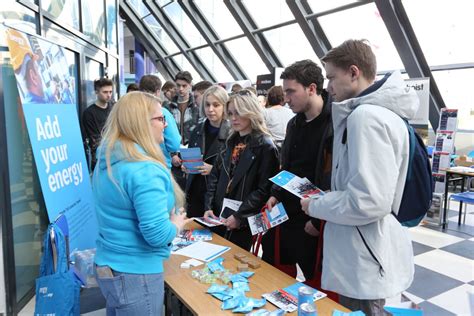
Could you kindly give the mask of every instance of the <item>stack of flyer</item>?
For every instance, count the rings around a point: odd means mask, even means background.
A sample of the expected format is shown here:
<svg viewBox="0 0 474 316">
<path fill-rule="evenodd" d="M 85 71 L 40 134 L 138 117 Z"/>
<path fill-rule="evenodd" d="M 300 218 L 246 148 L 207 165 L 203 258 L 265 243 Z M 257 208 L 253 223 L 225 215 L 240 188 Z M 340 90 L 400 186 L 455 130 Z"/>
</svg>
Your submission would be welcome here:
<svg viewBox="0 0 474 316">
<path fill-rule="evenodd" d="M 203 161 L 200 148 L 198 147 L 194 147 L 192 148 L 181 148 L 180 150 L 180 154 L 182 159 L 182 163 L 185 168 L 186 168 L 188 173 L 191 174 L 198 174 L 201 172 L 196 168 L 203 165 Z"/>
<path fill-rule="evenodd" d="M 298 282 L 285 288 L 276 290 L 270 293 L 262 294 L 262 298 L 263 297 L 273 304 L 281 309 L 285 310 L 286 312 L 291 313 L 298 309 L 298 289 L 303 286 L 308 287 L 308 286 L 300 282 Z M 314 292 L 313 297 L 314 301 L 324 298 L 328 295 L 324 293 L 315 289 L 311 288 Z"/>
<path fill-rule="evenodd" d="M 313 184 L 306 178 L 301 178 L 295 175 L 288 171 L 283 170 L 275 176 L 269 179 L 269 180 L 293 194 L 301 198 L 318 198 L 326 194 L 320 189 Z"/>
</svg>

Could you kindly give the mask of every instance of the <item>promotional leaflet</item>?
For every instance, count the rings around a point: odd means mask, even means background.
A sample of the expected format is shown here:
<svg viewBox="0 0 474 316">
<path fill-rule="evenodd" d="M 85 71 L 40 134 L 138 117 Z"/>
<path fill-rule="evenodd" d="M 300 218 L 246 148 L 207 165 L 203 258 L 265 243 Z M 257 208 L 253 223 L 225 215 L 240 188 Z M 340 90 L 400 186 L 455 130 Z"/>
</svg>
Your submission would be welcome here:
<svg viewBox="0 0 474 316">
<path fill-rule="evenodd" d="M 199 223 L 208 227 L 213 227 L 221 225 L 223 225 L 223 223 L 218 219 L 213 218 L 209 217 L 205 218 L 206 217 L 195 217 L 194 220 Z"/>
<path fill-rule="evenodd" d="M 198 147 L 194 147 L 192 148 L 182 148 L 180 149 L 180 153 L 182 161 L 183 166 L 187 169 L 188 173 L 193 174 L 198 174 L 201 172 L 196 168 L 203 165 L 203 161 L 200 148 Z"/>
<path fill-rule="evenodd" d="M 439 151 L 451 153 L 454 149 L 454 136 L 452 131 L 440 131 L 442 132 L 437 132 L 436 136 L 435 145 L 435 151 Z"/>
<path fill-rule="evenodd" d="M 220 215 L 218 216 L 222 219 L 226 219 L 234 213 L 238 211 L 242 203 L 242 201 L 235 200 L 226 198 L 224 198 Z"/>
<path fill-rule="evenodd" d="M 252 235 L 255 235 L 260 233 L 264 233 L 271 228 L 279 225 L 284 222 L 288 220 L 288 216 L 284 207 L 282 203 L 278 203 L 270 210 L 265 209 L 265 211 L 255 215 L 247 218 Z"/>
<path fill-rule="evenodd" d="M 303 286 L 308 287 L 308 286 L 300 282 L 296 283 L 282 289 L 276 290 L 270 293 L 262 294 L 262 297 L 266 298 L 270 302 L 276 306 L 284 310 L 289 313 L 295 312 L 298 308 L 298 289 Z M 324 293 L 315 289 L 311 288 L 314 293 L 313 297 L 314 301 L 324 298 L 328 295 Z"/>
<path fill-rule="evenodd" d="M 313 184 L 306 178 L 301 178 L 295 175 L 290 172 L 283 170 L 275 176 L 269 179 L 272 182 L 285 189 L 291 193 L 301 198 L 318 198 L 326 194 L 320 189 Z"/>
<path fill-rule="evenodd" d="M 435 152 L 433 153 L 432 166 L 432 173 L 445 173 L 445 170 L 450 167 L 450 153 L 448 152 Z"/>
<path fill-rule="evenodd" d="M 458 110 L 456 109 L 450 109 L 442 108 L 441 111 L 439 129 L 438 127 L 438 132 L 441 131 L 451 131 L 455 132 L 457 129 L 457 122 Z"/>
</svg>

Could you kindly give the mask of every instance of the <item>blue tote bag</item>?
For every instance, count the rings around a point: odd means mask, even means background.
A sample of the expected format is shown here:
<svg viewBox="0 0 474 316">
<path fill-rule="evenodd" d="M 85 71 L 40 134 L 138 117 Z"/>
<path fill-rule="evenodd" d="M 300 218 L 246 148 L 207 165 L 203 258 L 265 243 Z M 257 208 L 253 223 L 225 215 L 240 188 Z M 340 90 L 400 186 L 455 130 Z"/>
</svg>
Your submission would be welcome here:
<svg viewBox="0 0 474 316">
<path fill-rule="evenodd" d="M 80 306 L 79 302 L 80 286 L 72 272 L 68 267 L 67 261 L 68 257 L 65 238 L 60 228 L 54 223 L 49 225 L 44 241 L 44 251 L 41 262 L 40 269 L 40 275 L 36 280 L 36 295 L 35 316 L 55 315 L 60 316 L 75 316 L 80 314 Z"/>
</svg>

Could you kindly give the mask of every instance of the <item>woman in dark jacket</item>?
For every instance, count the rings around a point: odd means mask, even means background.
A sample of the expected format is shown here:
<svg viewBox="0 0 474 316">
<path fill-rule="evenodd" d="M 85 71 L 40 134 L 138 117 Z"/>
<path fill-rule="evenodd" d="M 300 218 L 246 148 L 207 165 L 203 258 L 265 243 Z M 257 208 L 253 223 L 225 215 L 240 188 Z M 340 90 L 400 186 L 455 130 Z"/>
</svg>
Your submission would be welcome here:
<svg viewBox="0 0 474 316">
<path fill-rule="evenodd" d="M 243 90 L 237 94 L 231 96 L 227 104 L 227 113 L 232 125 L 232 133 L 226 143 L 226 147 L 218 156 L 209 178 L 205 203 L 206 210 L 205 217 L 219 217 L 224 199 L 229 199 L 241 202 L 236 212 L 222 220 L 226 229 L 222 229 L 221 233 L 232 242 L 248 251 L 251 247 L 252 237 L 248 226 L 247 217 L 257 214 L 265 203 L 270 193 L 271 183 L 268 179 L 276 174 L 279 166 L 277 150 L 265 125 L 262 108 L 259 104 L 255 95 L 247 90 Z"/>
<path fill-rule="evenodd" d="M 203 165 L 197 168 L 201 174 L 189 174 L 183 166 L 183 170 L 187 175 L 186 185 L 185 189 L 186 193 L 187 213 L 187 217 L 202 217 L 205 211 L 204 204 L 204 198 L 206 193 L 207 179 L 212 169 L 218 154 L 223 149 L 226 140 L 229 134 L 230 124 L 225 117 L 225 106 L 229 98 L 227 92 L 221 86 L 215 85 L 208 88 L 203 95 L 202 110 L 206 117 L 191 134 L 189 142 L 189 148 L 199 147 L 203 156 Z"/>
</svg>

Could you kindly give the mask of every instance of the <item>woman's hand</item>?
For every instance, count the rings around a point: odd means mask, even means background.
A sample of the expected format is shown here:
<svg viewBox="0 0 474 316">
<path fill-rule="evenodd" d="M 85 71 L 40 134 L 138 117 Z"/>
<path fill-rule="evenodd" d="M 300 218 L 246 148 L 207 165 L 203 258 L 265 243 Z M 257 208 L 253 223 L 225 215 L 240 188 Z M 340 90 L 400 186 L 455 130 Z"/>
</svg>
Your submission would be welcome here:
<svg viewBox="0 0 474 316">
<path fill-rule="evenodd" d="M 177 214 L 173 211 L 172 210 L 170 221 L 176 226 L 178 230 L 178 233 L 183 230 L 187 223 L 194 221 L 192 219 L 188 219 L 186 216 L 186 212 L 185 212 L 184 208 L 181 208 Z"/>
<path fill-rule="evenodd" d="M 228 230 L 231 230 L 236 229 L 240 227 L 240 220 L 235 217 L 233 216 L 235 215 L 232 215 L 227 218 L 228 219 L 223 220 L 223 224 L 227 227 Z"/>
<path fill-rule="evenodd" d="M 304 229 L 306 233 L 310 235 L 315 237 L 319 236 L 320 233 L 318 229 L 315 228 L 311 221 L 312 220 L 310 220 L 306 222 L 305 227 Z"/>
<path fill-rule="evenodd" d="M 183 173 L 188 174 L 189 173 L 188 169 L 183 165 L 185 164 L 181 165 L 181 169 Z"/>
<path fill-rule="evenodd" d="M 176 167 L 180 167 L 182 163 L 182 161 L 180 157 L 178 156 L 180 155 L 176 155 L 172 156 L 172 165 Z"/>
<path fill-rule="evenodd" d="M 308 216 L 309 214 L 309 205 L 311 201 L 311 199 L 309 198 L 303 198 L 305 199 L 301 199 L 300 202 L 302 209 Z"/>
<path fill-rule="evenodd" d="M 209 210 L 205 212 L 204 215 L 205 218 L 213 218 L 218 220 L 220 219 L 216 216 L 214 214 L 213 210 Z"/>
<path fill-rule="evenodd" d="M 196 167 L 197 171 L 198 169 L 202 176 L 204 176 L 209 175 L 212 169 L 213 165 L 203 162 L 203 165 Z"/>
</svg>

